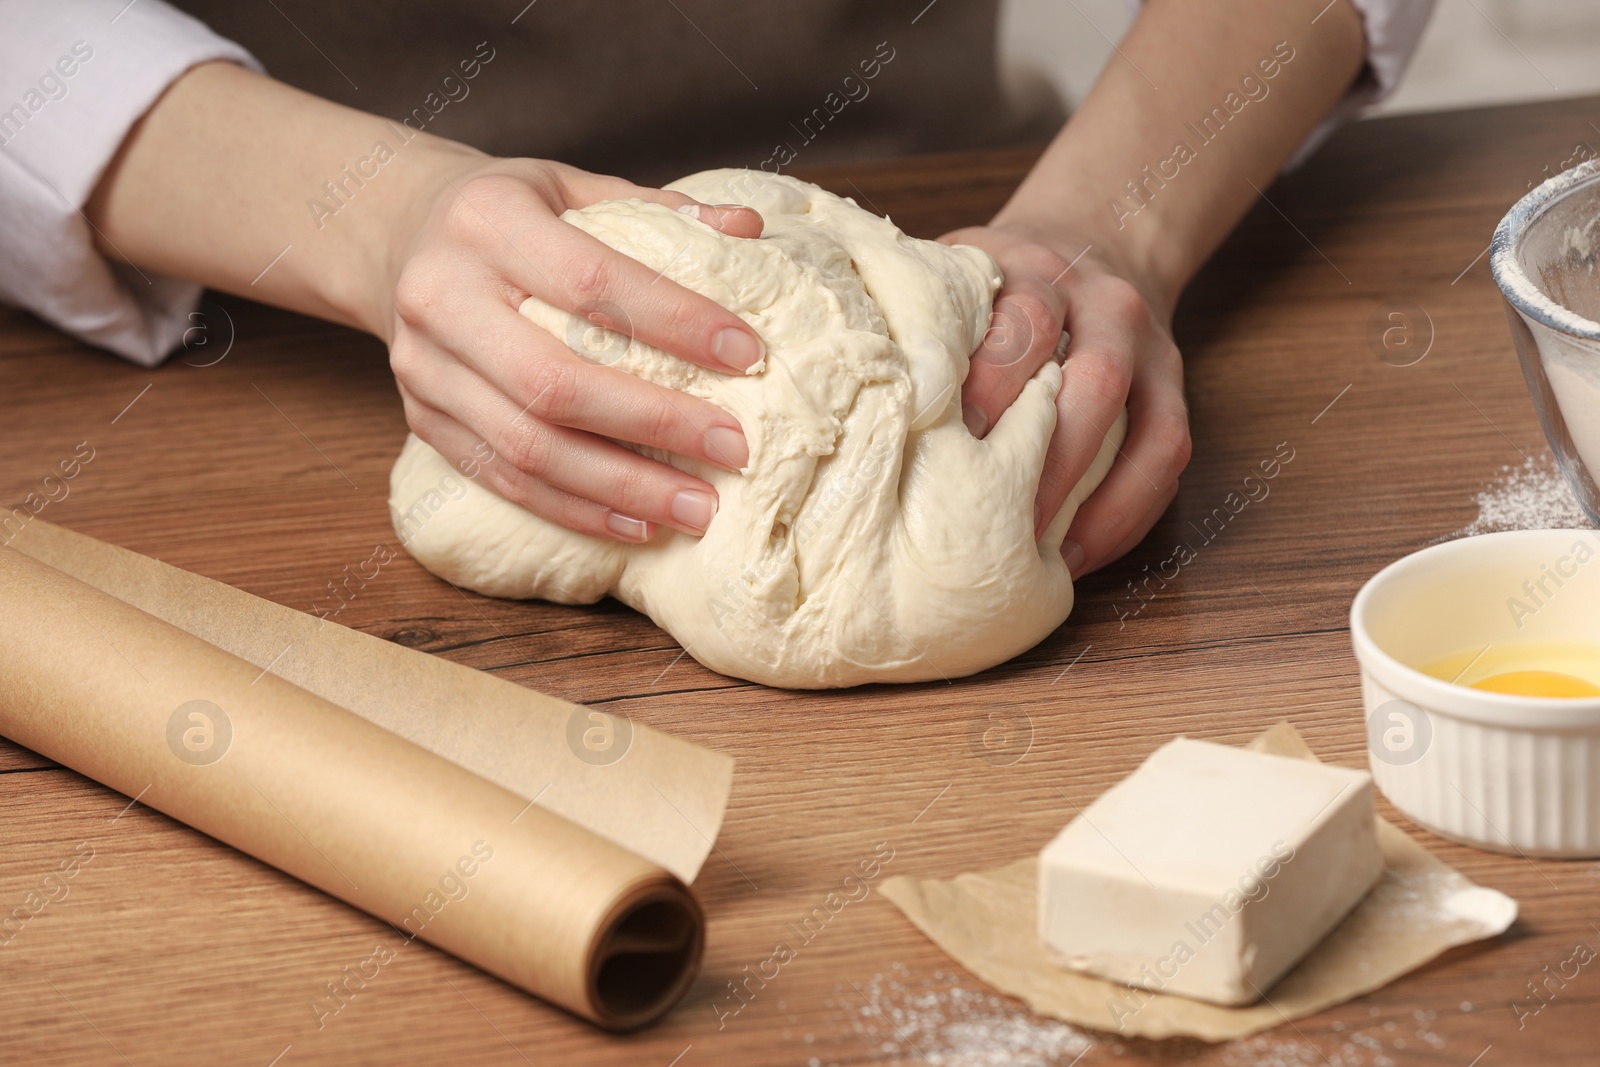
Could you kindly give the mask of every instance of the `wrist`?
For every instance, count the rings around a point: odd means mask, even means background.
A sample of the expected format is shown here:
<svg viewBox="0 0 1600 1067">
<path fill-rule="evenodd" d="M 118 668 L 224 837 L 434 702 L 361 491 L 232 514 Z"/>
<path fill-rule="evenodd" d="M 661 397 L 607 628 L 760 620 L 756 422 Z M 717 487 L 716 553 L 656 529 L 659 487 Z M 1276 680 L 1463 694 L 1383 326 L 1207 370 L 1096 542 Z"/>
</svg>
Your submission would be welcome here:
<svg viewBox="0 0 1600 1067">
<path fill-rule="evenodd" d="M 323 286 L 328 302 L 338 308 L 345 320 L 388 343 L 394 330 L 393 295 L 402 270 L 426 224 L 445 198 L 456 195 L 453 189 L 493 157 L 461 144 L 425 134 L 417 134 L 413 140 L 403 144 L 383 170 L 392 174 L 392 180 L 368 186 L 373 195 L 369 211 L 353 211 L 345 242 L 346 254 L 328 261 L 332 271 L 324 278 Z"/>
</svg>

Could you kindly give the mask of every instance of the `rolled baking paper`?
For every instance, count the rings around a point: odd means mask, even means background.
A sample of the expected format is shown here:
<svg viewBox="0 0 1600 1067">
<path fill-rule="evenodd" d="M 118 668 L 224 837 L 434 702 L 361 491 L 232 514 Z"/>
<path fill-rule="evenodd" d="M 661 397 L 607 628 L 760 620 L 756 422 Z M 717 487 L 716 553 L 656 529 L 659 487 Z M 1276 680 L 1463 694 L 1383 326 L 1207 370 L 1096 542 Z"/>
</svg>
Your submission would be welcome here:
<svg viewBox="0 0 1600 1067">
<path fill-rule="evenodd" d="M 266 862 L 522 988 L 608 1028 L 640 1026 L 663 1013 L 685 991 L 700 961 L 704 926 L 700 908 L 681 880 L 655 863 L 265 670 L 16 550 L 0 548 L 0 734 Z M 226 744 L 204 734 L 225 724 Z"/>
<path fill-rule="evenodd" d="M 35 518 L 17 533 L 10 546 L 242 658 L 485 777 L 674 872 L 686 882 L 694 881 L 718 834 L 730 792 L 733 760 L 725 755 L 618 717 L 564 701 L 483 672 L 256 597 L 233 587 Z M 605 742 L 597 751 L 583 745 L 590 737 Z"/>
</svg>

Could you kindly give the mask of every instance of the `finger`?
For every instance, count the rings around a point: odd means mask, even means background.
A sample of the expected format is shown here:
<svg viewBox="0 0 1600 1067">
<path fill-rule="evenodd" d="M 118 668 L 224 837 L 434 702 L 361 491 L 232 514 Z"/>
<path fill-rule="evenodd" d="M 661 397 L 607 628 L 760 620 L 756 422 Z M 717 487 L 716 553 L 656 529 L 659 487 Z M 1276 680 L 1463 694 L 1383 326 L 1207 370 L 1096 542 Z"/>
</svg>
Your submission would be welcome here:
<svg viewBox="0 0 1600 1067">
<path fill-rule="evenodd" d="M 1036 531 L 1042 532 L 1089 468 L 1127 400 L 1135 359 L 1133 331 L 1098 313 L 1077 314 L 1076 305 L 1069 302 L 1067 325 L 1070 333 L 1063 370 L 1063 383 L 1057 398 L 1057 423 L 1049 446 L 1037 497 L 1035 520 Z"/>
<path fill-rule="evenodd" d="M 668 206 L 731 236 L 753 239 L 761 235 L 764 220 L 755 209 L 737 204 L 706 204 L 680 192 L 636 185 L 622 178 L 582 172 L 582 178 L 564 177 L 564 184 L 572 192 L 574 201 L 585 204 L 608 199 L 639 199 Z"/>
<path fill-rule="evenodd" d="M 671 207 L 679 212 L 729 236 L 747 239 L 760 238 L 765 221 L 755 209 L 736 204 L 706 204 L 678 192 L 661 190 L 639 189 L 639 198 Z"/>
<path fill-rule="evenodd" d="M 647 540 L 654 532 L 648 523 L 613 511 L 601 504 L 552 487 L 517 472 L 509 476 L 517 480 L 515 487 L 507 487 L 505 472 L 494 469 L 504 464 L 484 464 L 480 458 L 484 443 L 477 435 L 454 419 L 418 401 L 401 387 L 410 428 L 457 469 L 477 469 L 479 481 L 492 491 L 542 518 L 577 532 L 600 538 L 635 543 Z"/>
<path fill-rule="evenodd" d="M 451 317 L 454 328 L 440 340 L 524 414 L 545 422 L 634 443 L 737 470 L 749 465 L 749 448 L 737 419 L 712 403 L 579 357 L 563 341 L 493 299 L 479 298 Z M 416 374 L 441 374 L 454 360 L 447 355 L 437 360 L 418 360 Z M 450 384 L 440 381 L 417 387 L 418 394 L 434 398 L 449 395 Z"/>
<path fill-rule="evenodd" d="M 714 488 L 704 481 L 593 435 L 556 426 L 517 413 L 505 399 L 461 365 L 455 363 L 448 400 L 436 409 L 406 389 L 408 421 L 424 440 L 442 442 L 453 455 L 470 455 L 480 441 L 488 442 L 496 461 L 482 466 L 479 477 L 498 495 L 566 526 L 581 519 L 582 531 L 630 542 L 649 540 L 657 523 L 699 537 L 716 513 L 717 497 Z M 600 506 L 601 512 L 579 508 L 565 495 Z M 562 519 L 546 512 L 556 507 Z"/>
<path fill-rule="evenodd" d="M 674 467 L 642 456 L 601 437 L 548 422 L 518 405 L 469 366 L 440 353 L 434 358 L 416 361 L 422 369 L 409 371 L 403 383 L 411 394 L 478 433 L 506 463 L 498 466 L 495 488 L 510 499 L 521 501 L 526 485 L 514 472 L 604 505 L 624 515 L 697 534 L 703 531 L 716 509 L 716 494 L 708 483 Z"/>
<path fill-rule="evenodd" d="M 963 386 L 963 420 L 973 435 L 982 438 L 1015 400 L 1028 380 L 1054 355 L 1061 337 L 1066 305 L 1062 295 L 1050 284 L 1049 277 L 1032 270 L 1011 270 L 1002 265 L 1007 281 L 996 299 L 990 326 L 972 359 L 969 374 Z"/>
<path fill-rule="evenodd" d="M 1165 513 L 1178 493 L 1179 485 L 1175 482 L 1172 487 L 1153 503 L 1140 521 L 1136 522 L 1122 541 L 1096 559 L 1090 559 L 1080 543 L 1071 539 L 1063 542 L 1063 556 L 1075 549 L 1078 555 L 1077 560 L 1067 558 L 1071 578 L 1076 581 L 1121 558 L 1139 544 Z"/>
<path fill-rule="evenodd" d="M 466 191 L 450 213 L 448 225 L 457 239 L 484 248 L 492 265 L 514 285 L 556 307 L 578 314 L 585 321 L 628 335 L 694 363 L 725 373 L 742 374 L 764 359 L 764 346 L 754 331 L 736 315 L 702 295 L 693 292 L 557 217 L 526 181 L 513 180 L 491 182 L 485 178 Z"/>
<path fill-rule="evenodd" d="M 1175 492 L 1178 477 L 1187 462 L 1191 450 L 1180 376 L 1172 373 L 1151 373 L 1141 380 L 1128 397 L 1130 434 L 1105 481 L 1091 494 L 1073 520 L 1066 538 L 1083 546 L 1082 574 L 1111 562 L 1136 544 L 1156 521 Z"/>
</svg>

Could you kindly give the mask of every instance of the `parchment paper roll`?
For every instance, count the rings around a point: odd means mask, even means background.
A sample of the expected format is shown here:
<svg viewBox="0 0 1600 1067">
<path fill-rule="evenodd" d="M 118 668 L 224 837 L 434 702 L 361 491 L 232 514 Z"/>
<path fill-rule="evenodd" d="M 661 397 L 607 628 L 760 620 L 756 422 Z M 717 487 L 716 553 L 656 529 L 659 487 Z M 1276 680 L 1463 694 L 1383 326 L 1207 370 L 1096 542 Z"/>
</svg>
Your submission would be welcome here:
<svg viewBox="0 0 1600 1067">
<path fill-rule="evenodd" d="M 692 882 L 717 838 L 731 789 L 732 758 L 674 736 L 550 696 L 497 677 L 246 593 L 233 587 L 36 518 L 11 537 L 9 546 L 301 687 L 557 813 Z M 610 747 L 598 752 L 572 744 L 599 722 L 611 732 Z"/>
<path fill-rule="evenodd" d="M 703 948 L 704 915 L 685 885 L 671 872 L 543 807 L 214 645 L 13 549 L 0 549 L 0 732 L 9 738 L 258 858 L 514 984 L 610 1029 L 634 1028 L 658 1017 L 678 999 L 694 976 Z M 232 736 L 197 746 L 194 732 L 224 729 Z"/>
</svg>

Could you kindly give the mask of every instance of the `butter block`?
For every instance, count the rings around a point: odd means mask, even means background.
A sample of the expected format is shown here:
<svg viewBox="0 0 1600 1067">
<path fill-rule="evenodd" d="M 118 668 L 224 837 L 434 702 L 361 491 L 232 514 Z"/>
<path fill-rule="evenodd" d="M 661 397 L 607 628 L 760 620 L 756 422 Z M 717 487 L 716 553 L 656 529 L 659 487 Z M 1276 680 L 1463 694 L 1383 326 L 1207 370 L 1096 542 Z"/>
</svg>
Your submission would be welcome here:
<svg viewBox="0 0 1600 1067">
<path fill-rule="evenodd" d="M 1381 875 L 1382 859 L 1376 835 L 1371 777 L 1369 773 L 1179 737 L 1156 750 L 1141 766 L 1082 811 L 1039 855 L 1039 934 L 1050 956 L 1066 967 L 1134 986 L 1233 1006 L 1257 1001 L 1353 908 Z M 1136 1011 L 1141 997 L 1131 990 L 1124 1010 Z"/>
</svg>

